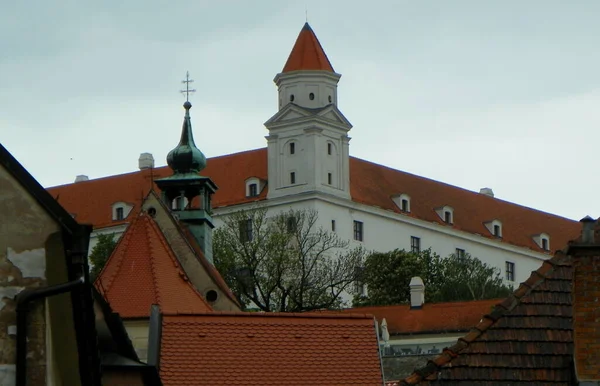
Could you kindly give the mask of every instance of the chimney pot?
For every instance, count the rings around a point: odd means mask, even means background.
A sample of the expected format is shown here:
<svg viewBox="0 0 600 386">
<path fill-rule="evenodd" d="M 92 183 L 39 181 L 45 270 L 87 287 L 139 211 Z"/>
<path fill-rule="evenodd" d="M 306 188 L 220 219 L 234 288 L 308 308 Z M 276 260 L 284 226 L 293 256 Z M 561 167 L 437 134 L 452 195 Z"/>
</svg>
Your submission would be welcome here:
<svg viewBox="0 0 600 386">
<path fill-rule="evenodd" d="M 595 241 L 594 232 L 595 222 L 596 222 L 592 217 L 588 216 L 587 216 L 579 221 L 583 224 L 582 235 L 582 242 L 588 244 L 593 244 Z"/>
<path fill-rule="evenodd" d="M 485 188 L 481 188 L 479 193 L 485 195 L 486 195 L 493 198 L 494 197 L 494 193 L 492 189 L 487 187 L 483 187 Z"/>
<path fill-rule="evenodd" d="M 88 181 L 89 179 L 90 178 L 86 175 L 77 175 L 74 182 L 76 183 L 81 182 Z"/>
<path fill-rule="evenodd" d="M 147 169 L 154 168 L 154 159 L 152 154 L 150 153 L 141 153 L 139 158 L 138 161 L 139 169 L 142 170 Z"/>
<path fill-rule="evenodd" d="M 417 309 L 421 308 L 424 303 L 424 292 L 425 290 L 423 280 L 419 277 L 412 277 L 409 285 L 410 289 L 410 295 L 411 309 Z"/>
</svg>

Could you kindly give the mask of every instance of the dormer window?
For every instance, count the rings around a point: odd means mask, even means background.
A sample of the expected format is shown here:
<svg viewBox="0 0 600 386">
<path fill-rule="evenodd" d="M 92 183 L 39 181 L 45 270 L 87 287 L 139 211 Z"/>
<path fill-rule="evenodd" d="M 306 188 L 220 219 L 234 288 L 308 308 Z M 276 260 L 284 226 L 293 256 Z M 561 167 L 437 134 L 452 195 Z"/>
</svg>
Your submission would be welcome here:
<svg viewBox="0 0 600 386">
<path fill-rule="evenodd" d="M 124 202 L 117 202 L 113 204 L 112 205 L 112 216 L 111 216 L 113 221 L 121 221 L 127 218 L 133 207 L 133 205 L 128 204 Z"/>
<path fill-rule="evenodd" d="M 248 196 L 250 197 L 254 197 L 258 195 L 258 187 L 256 183 L 254 183 L 249 185 L 249 192 Z"/>
<path fill-rule="evenodd" d="M 411 211 L 410 200 L 410 196 L 407 194 L 398 194 L 400 195 L 392 196 L 392 199 L 396 205 L 401 211 L 405 213 L 409 213 Z"/>
<path fill-rule="evenodd" d="M 447 205 L 444 206 L 439 208 L 434 209 L 436 212 L 441 219 L 447 224 L 453 224 L 453 208 Z"/>
<path fill-rule="evenodd" d="M 502 222 L 498 219 L 494 219 L 494 220 L 484 223 L 484 224 L 488 230 L 493 236 L 498 238 L 502 238 L 503 236 Z"/>
<path fill-rule="evenodd" d="M 542 233 L 537 235 L 533 236 L 533 238 L 536 243 L 541 249 L 545 251 L 549 251 L 550 249 L 550 239 L 549 235 L 545 233 Z"/>
<path fill-rule="evenodd" d="M 260 195 L 260 193 L 265 185 L 265 181 L 257 177 L 251 177 L 245 180 L 245 196 L 248 197 L 256 197 Z"/>
</svg>

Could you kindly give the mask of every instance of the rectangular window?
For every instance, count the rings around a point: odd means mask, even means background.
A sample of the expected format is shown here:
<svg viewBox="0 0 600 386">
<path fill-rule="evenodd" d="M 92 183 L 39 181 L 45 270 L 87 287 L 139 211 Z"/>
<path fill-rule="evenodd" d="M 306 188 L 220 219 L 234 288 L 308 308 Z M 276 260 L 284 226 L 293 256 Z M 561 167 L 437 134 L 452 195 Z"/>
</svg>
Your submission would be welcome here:
<svg viewBox="0 0 600 386">
<path fill-rule="evenodd" d="M 295 184 L 296 183 L 295 172 L 291 172 L 290 175 L 290 182 L 291 184 Z"/>
<path fill-rule="evenodd" d="M 116 209 L 116 220 L 123 220 L 124 218 L 124 209 L 121 207 L 117 208 Z"/>
<path fill-rule="evenodd" d="M 328 173 L 328 184 L 331 185 L 332 183 L 332 173 Z"/>
<path fill-rule="evenodd" d="M 295 143 L 293 142 L 289 144 L 289 151 L 291 155 L 295 154 Z"/>
<path fill-rule="evenodd" d="M 334 232 L 336 231 L 336 222 L 335 220 L 331 220 L 331 231 Z"/>
<path fill-rule="evenodd" d="M 542 249 L 547 251 L 549 249 L 548 244 L 548 240 L 544 238 L 542 238 Z"/>
<path fill-rule="evenodd" d="M 252 219 L 248 219 L 246 220 L 240 221 L 239 225 L 240 235 L 239 237 L 242 242 L 249 242 L 253 240 L 253 226 Z"/>
<path fill-rule="evenodd" d="M 250 184 L 249 187 L 249 195 L 250 197 L 254 197 L 258 195 L 258 189 L 257 184 Z"/>
<path fill-rule="evenodd" d="M 452 213 L 449 211 L 445 211 L 444 214 L 444 221 L 449 224 L 452 224 Z"/>
<path fill-rule="evenodd" d="M 506 280 L 510 281 L 514 281 L 515 279 L 515 264 L 512 262 L 506 261 Z"/>
<path fill-rule="evenodd" d="M 499 237 L 501 237 L 501 230 L 500 225 L 494 225 L 494 236 Z"/>
<path fill-rule="evenodd" d="M 354 270 L 354 293 L 357 295 L 365 295 L 364 273 L 364 267 L 355 267 Z"/>
<path fill-rule="evenodd" d="M 354 221 L 354 240 L 361 241 L 363 241 L 363 222 L 358 221 Z"/>
<path fill-rule="evenodd" d="M 290 233 L 294 233 L 297 229 L 297 222 L 295 217 L 291 216 L 287 218 L 286 223 L 287 232 Z"/>
<path fill-rule="evenodd" d="M 465 251 L 464 249 L 456 248 L 456 253 L 455 251 L 456 256 L 460 258 L 464 258 L 465 256 Z"/>
<path fill-rule="evenodd" d="M 409 212 L 409 203 L 407 199 L 402 199 L 401 204 L 401 210 L 404 212 Z"/>
<path fill-rule="evenodd" d="M 411 236 L 411 252 L 416 253 L 420 253 L 421 249 L 420 239 L 419 237 Z"/>
<path fill-rule="evenodd" d="M 331 155 L 332 153 L 332 144 L 330 143 L 327 144 L 327 149 L 328 155 Z"/>
</svg>

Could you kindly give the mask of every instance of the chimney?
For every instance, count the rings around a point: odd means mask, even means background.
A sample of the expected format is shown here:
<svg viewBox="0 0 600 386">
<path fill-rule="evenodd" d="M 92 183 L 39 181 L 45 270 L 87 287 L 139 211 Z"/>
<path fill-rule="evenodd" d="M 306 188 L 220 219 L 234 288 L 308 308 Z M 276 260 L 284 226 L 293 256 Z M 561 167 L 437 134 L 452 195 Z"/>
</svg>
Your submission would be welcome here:
<svg viewBox="0 0 600 386">
<path fill-rule="evenodd" d="M 487 187 L 485 187 L 480 189 L 479 193 L 493 198 L 494 197 L 494 193 L 492 189 Z"/>
<path fill-rule="evenodd" d="M 86 175 L 77 175 L 74 182 L 77 183 L 87 181 L 89 180 L 89 177 Z"/>
<path fill-rule="evenodd" d="M 600 288 L 600 241 L 596 235 L 599 230 L 598 222 L 587 215 L 584 219 L 580 220 L 583 229 L 581 239 L 571 243 L 568 252 L 572 259 L 573 269 L 572 297 L 573 317 L 574 362 L 576 375 L 580 385 L 587 381 L 591 384 L 600 384 L 600 363 L 597 356 L 597 348 L 600 341 L 600 327 L 598 323 L 600 316 L 599 298 Z"/>
<path fill-rule="evenodd" d="M 409 285 L 410 289 L 410 295 L 411 309 L 420 309 L 424 303 L 424 285 L 423 280 L 419 277 L 412 277 Z"/>
<path fill-rule="evenodd" d="M 138 161 L 139 169 L 142 170 L 153 168 L 154 168 L 154 159 L 152 154 L 150 153 L 141 153 L 139 158 Z"/>
</svg>

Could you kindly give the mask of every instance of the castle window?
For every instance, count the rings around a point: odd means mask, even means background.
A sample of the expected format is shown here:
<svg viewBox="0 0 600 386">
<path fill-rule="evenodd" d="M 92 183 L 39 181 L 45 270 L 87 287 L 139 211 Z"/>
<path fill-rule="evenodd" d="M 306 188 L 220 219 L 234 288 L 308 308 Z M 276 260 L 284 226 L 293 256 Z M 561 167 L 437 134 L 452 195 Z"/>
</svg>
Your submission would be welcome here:
<svg viewBox="0 0 600 386">
<path fill-rule="evenodd" d="M 332 155 L 332 145 L 333 144 L 329 143 L 327 145 L 327 151 L 328 155 Z"/>
<path fill-rule="evenodd" d="M 332 183 L 332 173 L 328 173 L 328 184 L 331 185 Z"/>
<path fill-rule="evenodd" d="M 291 216 L 287 218 L 286 223 L 287 232 L 289 233 L 293 233 L 296 232 L 297 228 L 297 222 L 295 217 L 293 216 Z"/>
<path fill-rule="evenodd" d="M 252 219 L 248 219 L 239 222 L 239 236 L 241 241 L 244 242 L 249 242 L 253 240 L 253 226 Z"/>
<path fill-rule="evenodd" d="M 447 224 L 451 224 L 453 223 L 452 218 L 452 213 L 449 211 L 445 211 L 444 214 L 444 220 Z"/>
<path fill-rule="evenodd" d="M 296 182 L 296 177 L 295 172 L 291 172 L 290 175 L 290 184 L 295 184 Z"/>
<path fill-rule="evenodd" d="M 309 95 L 309 99 L 312 100 L 314 100 L 315 96 L 314 93 L 310 93 Z"/>
<path fill-rule="evenodd" d="M 354 221 L 354 240 L 361 241 L 363 241 L 363 222 L 358 221 Z"/>
<path fill-rule="evenodd" d="M 115 216 L 117 221 L 125 219 L 124 218 L 124 209 L 123 207 L 119 207 L 117 208 L 116 209 L 116 214 Z"/>
<path fill-rule="evenodd" d="M 514 281 L 515 279 L 515 264 L 512 262 L 507 261 L 506 260 L 505 265 L 506 280 L 510 281 Z"/>
<path fill-rule="evenodd" d="M 456 256 L 460 258 L 464 258 L 465 256 L 465 250 L 460 248 L 456 248 L 456 253 L 455 251 Z"/>
<path fill-rule="evenodd" d="M 254 183 L 249 185 L 249 197 L 254 197 L 258 195 L 258 187 L 256 183 Z"/>
<path fill-rule="evenodd" d="M 295 143 L 293 142 L 289 144 L 289 153 L 293 155 L 294 153 L 295 155 Z"/>
<path fill-rule="evenodd" d="M 542 243 L 542 249 L 547 251 L 548 249 L 549 251 L 548 240 L 549 239 L 544 238 L 541 239 Z"/>
<path fill-rule="evenodd" d="M 335 220 L 331 220 L 331 231 L 334 232 L 336 231 L 336 222 Z"/>
<path fill-rule="evenodd" d="M 290 97 L 290 102 L 293 102 L 295 98 L 294 94 L 291 94 Z"/>
<path fill-rule="evenodd" d="M 420 239 L 419 237 L 411 236 L 411 252 L 416 253 L 420 253 L 421 249 Z"/>
<path fill-rule="evenodd" d="M 497 237 L 501 237 L 501 229 L 500 225 L 496 224 L 493 229 L 494 229 L 493 234 Z"/>
<path fill-rule="evenodd" d="M 328 99 L 329 103 L 332 103 L 332 96 L 330 95 L 329 94 Z"/>
</svg>

